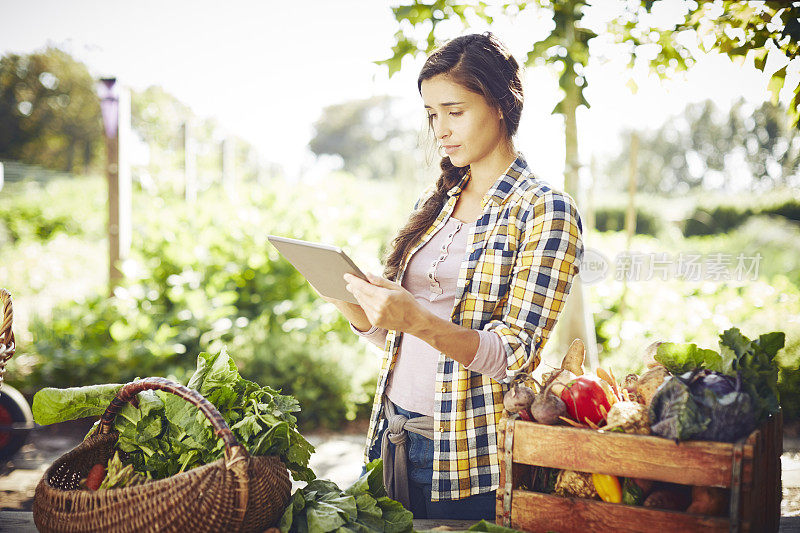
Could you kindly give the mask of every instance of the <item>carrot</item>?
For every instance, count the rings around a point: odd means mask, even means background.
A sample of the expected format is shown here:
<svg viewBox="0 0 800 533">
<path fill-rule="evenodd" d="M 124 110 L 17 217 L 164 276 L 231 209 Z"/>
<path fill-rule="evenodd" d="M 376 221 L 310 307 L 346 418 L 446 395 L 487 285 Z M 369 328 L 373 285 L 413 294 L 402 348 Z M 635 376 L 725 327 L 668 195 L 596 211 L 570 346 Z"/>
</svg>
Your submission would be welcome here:
<svg viewBox="0 0 800 533">
<path fill-rule="evenodd" d="M 105 470 L 105 466 L 102 464 L 94 464 L 90 470 L 87 476 L 86 483 L 87 489 L 95 491 L 99 488 L 106 474 Z"/>
</svg>

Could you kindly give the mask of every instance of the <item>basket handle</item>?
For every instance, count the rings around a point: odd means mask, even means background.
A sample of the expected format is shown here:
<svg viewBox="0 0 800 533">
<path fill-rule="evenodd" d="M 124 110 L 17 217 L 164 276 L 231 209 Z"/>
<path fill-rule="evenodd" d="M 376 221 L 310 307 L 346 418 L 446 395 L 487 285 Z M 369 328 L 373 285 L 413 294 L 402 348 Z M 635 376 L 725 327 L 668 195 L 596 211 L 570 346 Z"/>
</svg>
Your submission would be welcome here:
<svg viewBox="0 0 800 533">
<path fill-rule="evenodd" d="M 0 388 L 2 385 L 6 364 L 15 353 L 15 338 L 12 330 L 13 320 L 13 304 L 10 292 L 4 288 L 0 288 L 0 303 L 2 303 L 3 315 L 0 327 Z"/>
<path fill-rule="evenodd" d="M 99 434 L 107 434 L 111 432 L 114 419 L 126 403 L 130 402 L 134 407 L 138 407 L 138 401 L 136 395 L 140 392 L 147 390 L 163 390 L 184 399 L 198 408 L 207 418 L 211 423 L 216 435 L 223 440 L 225 447 L 225 453 L 227 457 L 231 457 L 233 452 L 232 447 L 238 447 L 246 453 L 246 449 L 239 444 L 220 413 L 213 404 L 206 399 L 198 392 L 173 381 L 159 377 L 149 377 L 141 380 L 128 383 L 122 387 L 106 409 L 100 420 Z"/>
</svg>

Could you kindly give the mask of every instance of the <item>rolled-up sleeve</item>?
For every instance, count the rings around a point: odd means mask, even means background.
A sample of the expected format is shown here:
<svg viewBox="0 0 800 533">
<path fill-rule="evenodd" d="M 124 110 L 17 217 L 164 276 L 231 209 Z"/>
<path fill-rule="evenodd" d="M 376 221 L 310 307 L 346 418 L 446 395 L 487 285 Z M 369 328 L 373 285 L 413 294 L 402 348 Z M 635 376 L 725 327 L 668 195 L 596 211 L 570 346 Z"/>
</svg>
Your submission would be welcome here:
<svg viewBox="0 0 800 533">
<path fill-rule="evenodd" d="M 540 350 L 550 335 L 570 291 L 573 278 L 578 272 L 583 253 L 582 226 L 579 214 L 572 198 L 564 193 L 549 191 L 535 201 L 526 221 L 525 230 L 517 251 L 501 316 L 494 318 L 484 325 L 483 329 L 498 334 L 505 349 L 506 357 L 506 376 L 504 382 L 510 382 L 516 372 L 526 361 L 534 350 Z M 538 346 L 534 346 L 536 331 L 542 337 Z M 533 367 L 539 364 L 537 352 Z"/>
<path fill-rule="evenodd" d="M 350 322 L 350 329 L 356 334 L 366 339 L 373 344 L 382 349 L 384 349 L 386 337 L 388 332 L 386 329 L 373 326 L 368 331 L 360 331 Z"/>
<path fill-rule="evenodd" d="M 477 330 L 480 338 L 479 345 L 473 361 L 465 367 L 469 370 L 481 373 L 490 377 L 499 382 L 506 377 L 507 360 L 505 348 L 502 341 L 498 335 L 494 332 L 483 330 Z"/>
</svg>

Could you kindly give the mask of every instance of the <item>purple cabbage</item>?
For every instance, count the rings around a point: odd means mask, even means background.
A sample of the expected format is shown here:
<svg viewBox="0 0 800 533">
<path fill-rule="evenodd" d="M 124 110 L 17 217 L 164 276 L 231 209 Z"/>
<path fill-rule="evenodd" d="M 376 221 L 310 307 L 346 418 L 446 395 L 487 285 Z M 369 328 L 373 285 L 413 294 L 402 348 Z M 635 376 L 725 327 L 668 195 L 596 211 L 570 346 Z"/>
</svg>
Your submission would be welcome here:
<svg viewBox="0 0 800 533">
<path fill-rule="evenodd" d="M 677 440 L 693 439 L 732 442 L 752 432 L 756 426 L 755 410 L 751 396 L 743 391 L 740 376 L 734 377 L 705 369 L 689 372 L 668 378 L 655 394 L 650 407 L 651 430 L 654 434 Z"/>
</svg>

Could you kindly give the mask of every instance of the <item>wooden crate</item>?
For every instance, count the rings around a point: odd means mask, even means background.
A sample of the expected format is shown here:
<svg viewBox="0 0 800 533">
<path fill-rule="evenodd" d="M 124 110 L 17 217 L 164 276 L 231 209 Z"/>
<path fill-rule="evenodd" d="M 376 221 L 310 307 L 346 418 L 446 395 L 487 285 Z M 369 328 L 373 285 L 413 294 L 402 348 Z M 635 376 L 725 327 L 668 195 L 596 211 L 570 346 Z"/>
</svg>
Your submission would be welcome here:
<svg viewBox="0 0 800 533">
<path fill-rule="evenodd" d="M 501 463 L 500 487 L 497 492 L 496 523 L 524 531 L 581 532 L 595 530 L 611 530 L 649 533 L 654 531 L 711 532 L 734 531 L 778 531 L 781 499 L 780 458 L 782 451 L 782 418 L 779 412 L 746 438 L 734 443 L 687 441 L 679 443 L 659 437 L 606 432 L 562 426 L 550 426 L 520 420 L 514 416 L 502 423 L 498 440 Z M 691 485 L 720 487 L 730 489 L 730 513 L 725 518 L 608 503 L 587 499 L 562 497 L 521 489 L 522 480 L 530 474 L 531 465 L 598 473 Z"/>
</svg>

